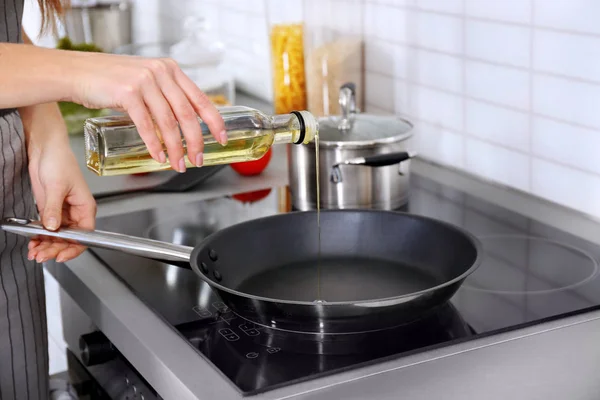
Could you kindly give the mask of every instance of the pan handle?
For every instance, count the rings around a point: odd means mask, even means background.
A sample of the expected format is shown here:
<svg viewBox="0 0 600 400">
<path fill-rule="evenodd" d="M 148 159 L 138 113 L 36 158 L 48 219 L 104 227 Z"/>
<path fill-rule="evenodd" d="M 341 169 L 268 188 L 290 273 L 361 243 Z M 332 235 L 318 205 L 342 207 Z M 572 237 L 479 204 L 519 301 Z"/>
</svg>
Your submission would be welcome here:
<svg viewBox="0 0 600 400">
<path fill-rule="evenodd" d="M 342 175 L 340 167 L 342 165 L 357 165 L 373 167 L 389 166 L 390 165 L 399 164 L 416 156 L 416 153 L 412 152 L 402 152 L 383 154 L 371 156 L 348 159 L 333 165 L 331 173 L 331 181 L 334 183 L 342 183 Z M 402 175 L 400 167 L 397 172 Z"/>
<path fill-rule="evenodd" d="M 5 218 L 0 226 L 2 230 L 27 237 L 46 236 L 54 237 L 74 241 L 87 246 L 121 251 L 126 253 L 156 260 L 189 263 L 193 248 L 186 246 L 110 232 L 96 230 L 90 231 L 80 229 L 62 228 L 57 231 L 50 231 L 45 229 L 40 221 L 31 220 L 22 218 Z"/>
</svg>

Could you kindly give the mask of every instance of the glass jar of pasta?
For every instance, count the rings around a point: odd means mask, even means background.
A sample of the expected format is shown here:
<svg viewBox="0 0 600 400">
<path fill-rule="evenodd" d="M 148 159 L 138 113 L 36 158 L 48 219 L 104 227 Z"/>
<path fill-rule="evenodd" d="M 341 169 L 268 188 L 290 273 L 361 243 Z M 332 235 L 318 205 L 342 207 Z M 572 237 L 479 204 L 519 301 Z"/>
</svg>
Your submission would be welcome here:
<svg viewBox="0 0 600 400">
<path fill-rule="evenodd" d="M 273 85 L 273 95 L 274 109 L 276 114 L 288 113 L 292 111 L 303 110 L 307 109 L 306 98 L 306 89 L 304 59 L 304 31 L 301 1 L 293 0 L 285 2 L 275 1 L 267 1 L 268 7 L 267 13 L 268 19 L 271 50 Z"/>
</svg>

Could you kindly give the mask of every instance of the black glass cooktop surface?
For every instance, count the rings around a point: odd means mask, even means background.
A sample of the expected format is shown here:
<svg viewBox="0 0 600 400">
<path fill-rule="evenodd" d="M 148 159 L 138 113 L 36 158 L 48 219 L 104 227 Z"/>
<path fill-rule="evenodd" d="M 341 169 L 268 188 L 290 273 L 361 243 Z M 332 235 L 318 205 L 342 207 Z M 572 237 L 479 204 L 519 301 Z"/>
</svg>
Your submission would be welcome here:
<svg viewBox="0 0 600 400">
<path fill-rule="evenodd" d="M 143 301 L 187 339 L 191 346 L 190 351 L 199 351 L 244 394 L 248 395 L 331 373 L 462 341 L 597 308 L 600 304 L 600 282 L 596 260 L 600 255 L 599 246 L 429 179 L 412 174 L 410 200 L 404 211 L 433 217 L 465 228 L 480 238 L 484 251 L 482 264 L 465 282 L 449 303 L 411 324 L 384 332 L 333 337 L 318 341 L 301 334 L 274 332 L 236 317 L 205 283 L 190 270 L 112 251 L 92 249 L 93 253 Z M 282 188 L 184 204 L 166 205 L 154 209 L 99 219 L 97 228 L 193 246 L 211 233 L 235 223 L 287 211 L 282 204 Z"/>
</svg>

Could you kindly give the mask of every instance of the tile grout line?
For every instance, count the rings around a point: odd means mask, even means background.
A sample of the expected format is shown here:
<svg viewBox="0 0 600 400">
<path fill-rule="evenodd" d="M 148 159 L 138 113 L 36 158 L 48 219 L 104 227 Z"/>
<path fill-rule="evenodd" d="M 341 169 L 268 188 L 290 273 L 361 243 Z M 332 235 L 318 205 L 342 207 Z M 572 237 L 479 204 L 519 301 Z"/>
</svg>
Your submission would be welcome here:
<svg viewBox="0 0 600 400">
<path fill-rule="evenodd" d="M 526 151 L 521 150 L 492 140 L 488 138 L 475 135 L 466 131 L 462 131 L 448 127 L 442 124 L 410 115 L 402 115 L 413 121 L 430 125 L 431 127 L 441 129 L 449 132 L 455 135 L 468 137 L 469 139 L 477 141 L 497 147 L 519 154 L 523 156 L 527 156 L 569 169 L 597 178 L 600 178 L 600 173 L 571 164 L 566 163 L 552 158 L 537 154 L 530 154 Z"/>
<path fill-rule="evenodd" d="M 452 91 L 429 85 L 401 78 L 395 78 L 386 74 L 373 71 L 367 71 L 368 73 L 378 75 L 397 81 L 403 82 L 413 86 L 415 86 L 435 91 L 460 98 L 462 93 Z M 540 117 L 555 122 L 587 130 L 600 131 L 600 127 L 582 124 L 576 121 L 572 121 L 554 117 L 546 114 L 535 112 L 530 113 L 535 117 Z M 505 110 L 527 115 L 529 110 L 511 106 L 493 101 L 473 96 L 467 95 L 466 94 L 465 99 L 496 107 Z M 386 109 L 383 107 L 372 103 L 370 104 L 381 109 Z"/>
<path fill-rule="evenodd" d="M 538 154 L 530 154 L 524 150 L 504 144 L 489 138 L 476 135 L 467 131 L 462 131 L 452 128 L 440 123 L 418 117 L 405 113 L 397 115 L 399 116 L 415 122 L 426 124 L 434 128 L 441 129 L 458 136 L 465 136 L 473 140 L 488 144 L 497 147 L 525 156 L 530 156 L 547 162 L 553 164 L 589 175 L 596 177 L 600 177 L 600 173 L 588 169 L 582 168 L 576 165 L 563 162 L 562 161 Z M 378 110 L 388 115 L 395 114 L 395 112 L 377 106 L 373 104 L 367 104 L 368 107 L 374 107 Z"/>
<path fill-rule="evenodd" d="M 465 134 L 467 130 L 467 90 L 466 86 L 467 76 L 466 56 L 466 27 L 467 23 L 466 18 L 466 0 L 462 0 L 462 30 L 461 34 L 462 48 L 462 80 L 461 84 L 462 88 L 462 129 Z M 468 161 L 467 153 L 468 149 L 468 138 L 463 134 L 463 155 L 462 157 L 463 169 L 467 169 Z"/>
<path fill-rule="evenodd" d="M 520 22 L 496 19 L 486 17 L 470 16 L 465 13 L 464 17 L 468 21 L 493 23 L 508 26 L 525 28 L 528 29 L 532 25 L 537 29 L 551 32 L 567 34 L 578 36 L 583 36 L 596 38 L 600 38 L 600 33 L 585 32 L 571 29 L 559 28 L 546 25 L 536 25 L 533 21 L 525 23 L 526 22 Z M 388 7 L 415 12 L 421 12 L 430 14 L 457 18 L 461 18 L 461 14 L 431 9 L 415 6 L 393 5 L 369 0 L 366 2 L 373 4 L 382 5 Z"/>
<path fill-rule="evenodd" d="M 534 118 L 534 58 L 534 40 L 535 30 L 534 26 L 535 16 L 535 3 L 533 0 L 529 0 L 531 8 L 530 11 L 529 48 L 530 46 L 529 63 L 529 115 L 528 122 L 529 126 L 528 133 L 529 167 L 529 175 L 528 179 L 529 191 L 533 193 L 533 167 L 534 163 L 533 152 L 533 140 Z"/>
<path fill-rule="evenodd" d="M 468 61 L 499 67 L 506 68 L 528 73 L 533 70 L 531 66 L 524 67 L 511 64 L 488 60 L 476 57 L 469 56 L 465 54 L 454 53 L 403 42 L 391 40 L 375 36 L 367 36 L 367 38 L 373 39 L 384 42 L 388 44 L 405 47 L 409 49 L 420 50 L 436 54 L 443 55 Z M 566 75 L 544 70 L 537 70 L 533 69 L 534 74 L 572 81 L 596 86 L 600 86 L 600 80 L 596 80 Z"/>
</svg>

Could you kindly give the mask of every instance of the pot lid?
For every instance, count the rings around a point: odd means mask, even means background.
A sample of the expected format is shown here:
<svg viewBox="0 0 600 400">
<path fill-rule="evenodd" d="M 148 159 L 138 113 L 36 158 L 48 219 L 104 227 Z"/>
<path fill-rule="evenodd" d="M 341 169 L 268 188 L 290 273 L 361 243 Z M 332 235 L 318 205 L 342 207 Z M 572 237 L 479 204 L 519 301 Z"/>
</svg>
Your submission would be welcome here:
<svg viewBox="0 0 600 400">
<path fill-rule="evenodd" d="M 322 142 L 340 142 L 356 144 L 368 144 L 384 142 L 394 142 L 407 138 L 411 136 L 412 124 L 405 120 L 396 116 L 382 116 L 359 113 L 356 109 L 355 100 L 355 85 L 352 83 L 346 83 L 340 89 L 339 102 L 342 115 L 319 118 L 319 140 Z"/>
</svg>

